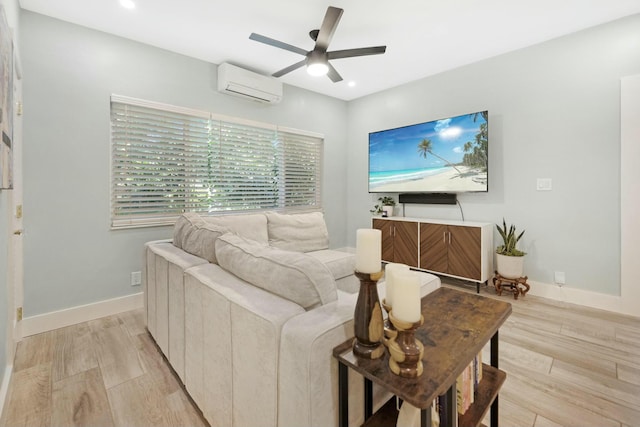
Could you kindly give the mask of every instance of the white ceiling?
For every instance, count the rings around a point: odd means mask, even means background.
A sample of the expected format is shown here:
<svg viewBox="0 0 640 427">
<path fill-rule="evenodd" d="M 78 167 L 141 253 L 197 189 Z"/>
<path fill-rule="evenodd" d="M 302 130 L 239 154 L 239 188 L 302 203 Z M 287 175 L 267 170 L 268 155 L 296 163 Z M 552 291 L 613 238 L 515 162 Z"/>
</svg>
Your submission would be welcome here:
<svg viewBox="0 0 640 427">
<path fill-rule="evenodd" d="M 311 51 L 314 42 L 307 36 L 310 30 L 319 28 L 328 6 L 336 6 L 345 10 L 329 49 L 334 50 L 382 45 L 388 46 L 386 53 L 381 55 L 333 60 L 332 63 L 345 80 L 334 84 L 327 77 L 312 77 L 307 74 L 304 67 L 280 78 L 285 83 L 345 100 L 349 100 L 593 26 L 640 12 L 640 0 L 410 0 L 388 1 L 364 0 L 226 0 L 134 0 L 136 7 L 132 11 L 121 7 L 118 0 L 19 0 L 22 8 L 217 64 L 228 62 L 268 75 L 303 59 L 300 55 L 249 40 L 250 33 L 255 32 Z M 352 81 L 356 84 L 352 88 L 347 84 Z"/>
</svg>

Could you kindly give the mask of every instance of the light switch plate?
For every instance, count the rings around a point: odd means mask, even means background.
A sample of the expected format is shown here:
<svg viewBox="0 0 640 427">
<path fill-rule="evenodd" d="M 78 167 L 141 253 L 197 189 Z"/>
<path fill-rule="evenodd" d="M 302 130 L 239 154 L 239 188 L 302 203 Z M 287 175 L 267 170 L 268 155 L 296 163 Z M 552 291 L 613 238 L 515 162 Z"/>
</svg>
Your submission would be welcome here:
<svg viewBox="0 0 640 427">
<path fill-rule="evenodd" d="M 538 178 L 537 181 L 537 185 L 536 187 L 537 191 L 551 191 L 552 189 L 552 179 L 550 178 Z"/>
<path fill-rule="evenodd" d="M 132 272 L 131 275 L 131 286 L 139 286 L 141 283 L 141 272 L 139 271 L 135 272 Z"/>
</svg>

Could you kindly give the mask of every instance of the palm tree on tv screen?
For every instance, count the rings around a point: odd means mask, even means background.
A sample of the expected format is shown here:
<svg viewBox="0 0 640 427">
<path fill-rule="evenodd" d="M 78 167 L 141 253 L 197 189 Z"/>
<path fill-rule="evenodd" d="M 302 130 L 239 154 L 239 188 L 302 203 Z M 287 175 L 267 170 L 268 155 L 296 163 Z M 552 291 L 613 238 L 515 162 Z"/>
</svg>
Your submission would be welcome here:
<svg viewBox="0 0 640 427">
<path fill-rule="evenodd" d="M 418 152 L 422 157 L 426 159 L 428 153 L 438 158 L 443 161 L 449 166 L 453 167 L 459 174 L 463 173 L 454 165 L 447 160 L 440 156 L 436 154 L 432 151 L 433 148 L 431 140 L 424 138 L 418 145 Z"/>
<path fill-rule="evenodd" d="M 475 113 L 473 117 L 473 121 L 476 122 L 480 114 L 485 122 L 480 124 L 479 132 L 475 136 L 474 141 L 465 142 L 464 149 L 465 154 L 463 158 L 463 164 L 473 167 L 478 167 L 486 171 L 487 160 L 488 136 L 487 122 L 488 118 L 488 111 L 477 113 Z"/>
</svg>

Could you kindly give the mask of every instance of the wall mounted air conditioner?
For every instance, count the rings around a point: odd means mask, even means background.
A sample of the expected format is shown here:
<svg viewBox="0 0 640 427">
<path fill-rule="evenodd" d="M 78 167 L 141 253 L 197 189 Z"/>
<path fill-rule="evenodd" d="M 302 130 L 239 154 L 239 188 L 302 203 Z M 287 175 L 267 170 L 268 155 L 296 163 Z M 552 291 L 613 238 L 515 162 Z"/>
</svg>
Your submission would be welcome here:
<svg viewBox="0 0 640 427">
<path fill-rule="evenodd" d="M 227 63 L 223 63 L 218 66 L 218 91 L 227 94 L 265 103 L 277 103 L 281 101 L 283 93 L 283 86 L 281 82 L 272 77 L 261 75 Z"/>
</svg>

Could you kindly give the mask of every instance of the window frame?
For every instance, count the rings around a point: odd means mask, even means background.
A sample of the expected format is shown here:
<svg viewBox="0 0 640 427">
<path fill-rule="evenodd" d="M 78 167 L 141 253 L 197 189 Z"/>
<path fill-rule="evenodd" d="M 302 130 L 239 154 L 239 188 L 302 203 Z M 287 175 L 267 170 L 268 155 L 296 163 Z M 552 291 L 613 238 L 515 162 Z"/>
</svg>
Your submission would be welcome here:
<svg viewBox="0 0 640 427">
<path fill-rule="evenodd" d="M 268 211 L 291 212 L 317 211 L 322 210 L 322 202 L 324 155 L 324 134 L 234 117 L 178 106 L 112 94 L 110 98 L 109 176 L 109 208 L 110 228 L 114 230 L 121 229 L 172 225 L 183 212 L 195 211 L 213 215 L 219 215 L 243 213 L 255 213 Z M 184 139 L 185 143 L 181 156 L 169 160 L 183 159 L 185 173 L 182 183 L 185 194 L 182 202 L 184 206 L 180 209 L 170 210 L 160 202 L 158 209 L 167 211 L 156 214 L 138 215 L 129 210 L 129 214 L 117 214 L 125 209 L 123 204 L 134 196 L 124 183 L 122 175 L 116 172 L 116 167 L 126 167 L 130 153 L 125 149 L 126 154 L 118 157 L 117 148 L 122 147 L 123 141 L 132 141 L 115 136 L 123 133 L 122 122 L 115 123 L 114 103 L 122 107 L 126 114 L 126 107 L 148 109 L 158 111 L 160 116 L 172 117 L 160 124 L 166 126 L 172 120 L 180 121 L 170 115 L 185 116 L 200 120 L 208 120 L 207 152 L 206 156 L 210 159 L 213 151 L 212 130 L 215 124 L 232 125 L 249 133 L 254 128 L 258 133 L 273 132 L 272 149 L 280 155 L 285 163 L 301 155 L 306 162 L 304 147 L 311 147 L 309 164 L 301 165 L 302 172 L 276 164 L 276 158 L 274 154 L 272 177 L 275 181 L 275 205 L 265 207 L 245 206 L 240 209 L 234 206 L 206 209 L 204 205 L 187 207 L 190 199 L 187 195 L 192 193 L 198 187 L 201 195 L 203 181 L 185 172 L 199 159 L 187 158 L 187 145 L 192 146 L 198 142 L 192 139 Z M 306 204 L 296 205 L 296 195 L 286 195 L 287 188 L 299 189 L 303 195 L 307 194 Z M 201 172 L 205 170 L 209 181 L 205 183 L 211 196 L 212 180 L 211 167 L 209 163 L 205 169 L 196 169 Z M 288 152 L 285 144 L 301 144 L 301 149 Z M 230 148 L 232 143 L 218 139 L 219 147 Z M 170 145 L 172 151 L 181 144 L 179 138 Z M 139 148 L 147 142 L 136 142 L 131 148 Z M 216 170 L 217 175 L 224 175 L 224 171 L 229 167 Z M 236 166 L 230 169 L 237 174 L 241 170 Z M 159 138 L 158 144 L 166 143 L 164 139 Z M 144 136 L 150 139 L 151 130 Z M 177 186 L 167 193 L 175 193 Z M 150 194 L 158 190 L 154 186 Z M 140 169 L 144 171 L 148 163 Z M 255 160 L 261 160 L 257 154 Z M 124 175 L 130 179 L 132 175 Z M 309 187 L 304 194 L 308 182 Z M 240 185 L 245 182 L 239 180 Z"/>
</svg>

